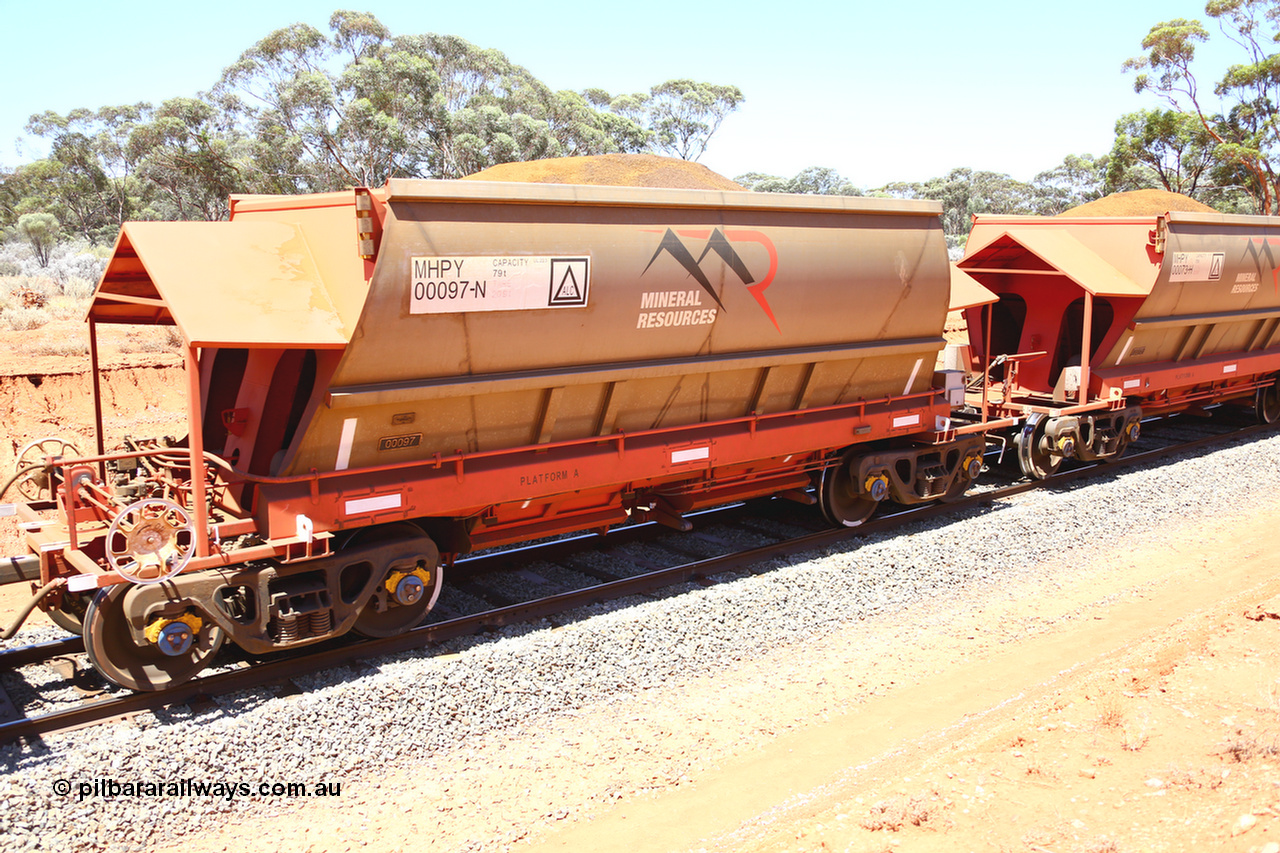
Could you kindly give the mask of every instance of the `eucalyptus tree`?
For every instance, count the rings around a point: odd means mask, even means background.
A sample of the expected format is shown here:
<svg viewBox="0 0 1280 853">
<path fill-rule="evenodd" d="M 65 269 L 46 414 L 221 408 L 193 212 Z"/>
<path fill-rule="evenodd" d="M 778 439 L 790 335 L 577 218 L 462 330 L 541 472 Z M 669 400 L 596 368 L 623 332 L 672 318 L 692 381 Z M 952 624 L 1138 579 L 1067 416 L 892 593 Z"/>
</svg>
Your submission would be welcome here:
<svg viewBox="0 0 1280 853">
<path fill-rule="evenodd" d="M 1280 139 L 1280 56 L 1270 51 L 1280 36 L 1280 0 L 1209 0 L 1205 14 L 1216 20 L 1223 35 L 1237 46 L 1243 61 L 1230 66 L 1212 88 L 1215 104 L 1204 91 L 1192 68 L 1198 45 L 1208 41 L 1209 33 L 1199 20 L 1175 19 L 1154 25 L 1142 42 L 1143 54 L 1124 63 L 1125 70 L 1135 72 L 1134 90 L 1153 92 L 1179 111 L 1195 115 L 1211 141 L 1214 158 L 1237 169 L 1245 178 L 1248 191 L 1256 197 L 1258 210 L 1268 215 L 1278 208 Z"/>
<path fill-rule="evenodd" d="M 138 124 L 146 120 L 151 105 L 139 103 L 117 106 L 105 106 L 95 110 L 77 108 L 64 115 L 49 111 L 30 117 L 27 132 L 51 141 L 50 156 L 18 169 L 37 196 L 26 204 L 57 215 L 63 224 L 86 239 L 101 242 L 112 239 L 120 224 L 145 208 L 144 189 L 136 175 L 138 164 L 137 154 L 128 147 L 128 138 Z"/>
<path fill-rule="evenodd" d="M 349 185 L 379 185 L 394 174 L 416 174 L 430 159 L 438 116 L 433 109 L 440 81 L 431 63 L 395 48 L 389 31 L 371 15 L 339 11 L 330 16 L 331 38 L 304 22 L 274 31 L 243 52 L 238 60 L 226 69 L 212 92 L 220 104 L 245 125 L 253 143 L 255 170 L 249 185 L 269 191 L 322 191 Z"/>
<path fill-rule="evenodd" d="M 27 213 L 18 217 L 16 225 L 17 233 L 30 245 L 40 267 L 48 267 L 51 253 L 61 233 L 61 226 L 56 217 L 48 213 Z"/>
<path fill-rule="evenodd" d="M 227 123 L 223 114 L 207 101 L 196 98 L 172 98 L 150 112 L 149 120 L 138 124 L 130 134 L 127 145 L 136 161 L 138 178 L 148 184 L 148 213 L 156 218 L 170 220 L 218 220 L 228 218 L 228 195 L 246 190 L 245 174 L 250 170 L 248 151 L 236 129 Z"/>
<path fill-rule="evenodd" d="M 1067 155 L 1059 165 L 1039 173 L 1031 181 L 1031 212 L 1040 215 L 1057 215 L 1069 209 L 1100 198 L 1106 193 L 1109 156 L 1099 158 L 1086 154 L 1082 155 Z"/>
<path fill-rule="evenodd" d="M 686 160 L 697 161 L 726 116 L 737 109 L 745 97 L 737 86 L 713 84 L 684 79 L 666 81 L 651 88 L 645 107 L 649 127 L 655 138 L 654 147 L 660 152 L 668 153 Z"/>
<path fill-rule="evenodd" d="M 672 149 L 695 158 L 741 96 L 736 88 L 676 80 L 653 87 L 647 95 L 612 98 L 598 90 L 554 90 L 504 54 L 447 34 L 395 35 L 372 14 L 337 10 L 328 20 L 328 33 L 302 22 L 273 31 L 242 52 L 209 91 L 152 104 L 142 103 L 32 115 L 27 132 L 50 141 L 49 156 L 0 174 L 0 225 L 11 228 L 23 213 L 48 212 L 61 221 L 63 230 L 97 242 L 110 241 L 126 219 L 219 219 L 228 216 L 227 196 L 238 192 L 288 194 L 334 190 L 354 185 L 379 186 L 392 176 L 457 178 L 499 163 L 562 156 Z"/>
<path fill-rule="evenodd" d="M 836 170 L 829 167 L 807 167 L 790 179 L 758 172 L 750 172 L 736 177 L 735 181 L 751 191 L 854 196 L 862 195 L 863 191 L 854 185 Z"/>
<path fill-rule="evenodd" d="M 943 229 L 950 247 L 962 244 L 970 231 L 973 215 L 977 213 L 1001 214 L 1030 214 L 1036 212 L 1036 189 L 1032 184 L 1017 180 L 1006 174 L 957 167 L 944 176 L 921 182 L 895 182 L 880 188 L 877 193 L 895 197 L 939 200 L 943 206 Z"/>
<path fill-rule="evenodd" d="M 246 123 L 255 142 L 262 182 L 284 182 L 290 191 L 331 189 L 352 184 L 375 186 L 394 176 L 458 177 L 501 162 L 567 155 L 607 153 L 631 147 L 643 130 L 630 121 L 599 112 L 580 94 L 554 91 L 498 50 L 480 48 L 456 36 L 430 34 L 395 36 L 371 14 L 339 11 L 330 18 L 331 37 L 304 23 L 274 31 L 245 52 L 224 73 L 215 93 Z"/>
<path fill-rule="evenodd" d="M 1202 179 L 1207 178 L 1216 161 L 1214 154 L 1215 143 L 1198 116 L 1192 113 L 1157 109 L 1138 111 L 1124 115 L 1115 123 L 1115 137 L 1107 169 L 1107 186 L 1115 192 L 1157 185 L 1168 191 L 1196 197 Z"/>
<path fill-rule="evenodd" d="M 500 51 L 480 48 L 455 36 L 426 35 L 414 38 L 423 53 L 430 56 L 440 71 L 444 106 L 437 176 L 459 177 L 499 163 L 567 156 L 577 156 L 641 150 L 647 137 L 644 129 L 632 119 L 598 109 L 586 95 L 566 90 L 554 91 L 525 68 L 513 63 Z"/>
</svg>

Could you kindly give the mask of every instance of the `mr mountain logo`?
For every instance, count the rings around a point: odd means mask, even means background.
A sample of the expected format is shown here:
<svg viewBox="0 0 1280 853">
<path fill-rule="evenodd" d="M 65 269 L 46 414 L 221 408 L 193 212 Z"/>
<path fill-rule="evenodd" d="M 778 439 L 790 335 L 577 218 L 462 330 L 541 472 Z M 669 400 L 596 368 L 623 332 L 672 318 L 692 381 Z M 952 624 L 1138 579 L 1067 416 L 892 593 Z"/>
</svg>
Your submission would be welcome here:
<svg viewBox="0 0 1280 853">
<path fill-rule="evenodd" d="M 1272 249 L 1273 244 L 1280 245 L 1280 241 L 1273 238 L 1254 238 L 1250 237 L 1241 259 L 1242 263 L 1246 258 L 1251 259 L 1259 280 L 1267 271 L 1271 274 L 1273 285 L 1273 290 L 1280 294 L 1280 271 L 1277 267 L 1276 259 Z M 1237 281 L 1241 280 L 1238 275 Z"/>
<path fill-rule="evenodd" d="M 780 332 L 780 328 L 764 292 L 772 283 L 778 268 L 777 252 L 771 240 L 760 231 L 733 229 L 687 229 L 675 230 L 667 228 L 642 277 L 664 255 L 670 255 L 697 283 L 701 289 L 653 291 L 642 294 L 637 328 L 657 328 L 713 324 L 718 311 L 727 310 L 701 265 L 707 256 L 714 253 L 720 260 L 746 287 L 775 328 Z M 753 243 L 764 247 L 769 259 L 768 270 L 758 282 L 734 247 L 735 244 Z M 685 240 L 703 244 L 697 258 Z M 659 311 L 650 309 L 678 309 Z"/>
</svg>

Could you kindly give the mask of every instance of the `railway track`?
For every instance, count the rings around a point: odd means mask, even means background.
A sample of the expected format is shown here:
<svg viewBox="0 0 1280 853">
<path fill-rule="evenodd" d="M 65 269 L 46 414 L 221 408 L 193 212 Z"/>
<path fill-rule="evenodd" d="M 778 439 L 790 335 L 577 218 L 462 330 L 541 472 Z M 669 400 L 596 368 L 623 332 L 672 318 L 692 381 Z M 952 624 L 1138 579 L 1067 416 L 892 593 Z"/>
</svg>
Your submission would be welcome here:
<svg viewBox="0 0 1280 853">
<path fill-rule="evenodd" d="M 31 717 L 22 716 L 18 707 L 9 708 L 11 718 L 0 722 L 0 743 L 13 742 L 184 704 L 200 707 L 215 696 L 273 685 L 287 685 L 300 676 L 390 654 L 437 645 L 450 639 L 555 616 L 593 604 L 656 592 L 685 582 L 704 582 L 717 575 L 751 570 L 767 561 L 897 528 L 909 523 L 974 508 L 1041 487 L 1058 487 L 1111 470 L 1154 461 L 1275 429 L 1270 425 L 1241 426 L 1237 418 L 1211 420 L 1179 418 L 1159 421 L 1122 460 L 1073 468 L 1041 481 L 1000 481 L 1000 475 L 984 478 L 993 483 L 951 503 L 935 503 L 888 513 L 852 529 L 816 529 L 817 514 L 778 499 L 756 507 L 737 505 L 692 515 L 702 529 L 720 523 L 776 540 L 759 546 L 657 566 L 650 559 L 632 560 L 634 574 L 594 569 L 581 559 L 586 552 L 617 549 L 632 543 L 690 558 L 692 542 L 723 549 L 735 547 L 722 539 L 699 532 L 681 533 L 649 524 L 619 528 L 606 536 L 586 535 L 486 554 L 459 561 L 449 575 L 448 585 L 485 604 L 475 612 L 451 612 L 448 604 L 432 613 L 432 621 L 398 636 L 377 640 L 342 640 L 321 644 L 304 652 L 261 659 L 244 656 L 179 686 L 154 693 L 119 693 L 87 699 Z M 569 564 L 571 571 L 596 582 L 582 587 L 523 600 L 505 600 L 502 591 L 486 587 L 482 580 L 506 572 L 527 572 L 523 567 L 536 563 Z M 84 652 L 78 636 L 0 651 L 0 673 L 61 660 L 65 662 Z M 779 527 L 803 530 L 778 537 L 763 531 Z M 0 693 L 0 717 L 6 699 Z"/>
</svg>

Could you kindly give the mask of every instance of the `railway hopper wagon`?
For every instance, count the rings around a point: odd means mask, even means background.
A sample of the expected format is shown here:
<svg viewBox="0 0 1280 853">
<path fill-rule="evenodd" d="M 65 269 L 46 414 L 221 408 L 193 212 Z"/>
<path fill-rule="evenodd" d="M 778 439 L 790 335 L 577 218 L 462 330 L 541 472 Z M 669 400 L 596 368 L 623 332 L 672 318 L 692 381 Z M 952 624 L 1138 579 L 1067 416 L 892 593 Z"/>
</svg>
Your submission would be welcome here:
<svg viewBox="0 0 1280 853">
<path fill-rule="evenodd" d="M 1015 217 L 977 216 L 959 269 L 999 296 L 996 303 L 967 309 L 972 368 L 991 382 L 969 397 L 973 410 L 1017 422 L 1003 437 L 1011 438 L 1023 473 L 1039 479 L 1054 473 L 1065 459 L 1094 460 L 1116 458 L 1137 435 L 1141 416 L 1200 410 L 1211 404 L 1235 402 L 1253 406 L 1262 422 L 1280 420 L 1280 218 L 1172 212 L 1165 215 L 1119 218 Z"/>
<path fill-rule="evenodd" d="M 104 448 L 99 404 L 95 455 L 45 460 L 22 473 L 41 499 L 15 505 L 31 554 L 11 562 L 7 579 L 39 576 L 41 606 L 62 624 L 83 632 L 90 658 L 107 679 L 133 689 L 159 689 L 198 673 L 226 638 L 255 654 L 308 644 L 348 632 L 382 637 L 410 629 L 432 608 L 451 560 L 472 550 L 641 519 L 687 528 L 684 514 L 701 507 L 771 494 L 814 503 L 836 524 L 858 525 L 885 499 L 908 503 L 958 496 L 982 468 L 983 425 L 956 425 L 949 417 L 962 392 L 957 375 L 934 372 L 947 310 L 995 298 L 980 288 L 953 289 L 936 203 L 653 189 L 394 180 L 382 188 L 297 197 L 236 197 L 229 223 L 126 223 L 89 310 L 91 340 L 103 323 L 174 324 L 185 344 L 189 435 L 178 440 L 129 440 L 121 451 Z"/>
</svg>

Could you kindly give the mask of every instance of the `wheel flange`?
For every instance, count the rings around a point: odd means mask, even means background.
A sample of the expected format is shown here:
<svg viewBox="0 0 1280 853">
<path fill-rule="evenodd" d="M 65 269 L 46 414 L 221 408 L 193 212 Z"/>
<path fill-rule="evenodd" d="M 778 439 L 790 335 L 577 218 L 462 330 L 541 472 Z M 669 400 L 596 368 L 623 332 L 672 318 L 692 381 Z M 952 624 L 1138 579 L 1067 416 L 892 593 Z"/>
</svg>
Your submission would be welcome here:
<svg viewBox="0 0 1280 853">
<path fill-rule="evenodd" d="M 137 692 L 161 690 L 185 682 L 202 670 L 218 651 L 226 635 L 219 626 L 205 621 L 190 610 L 175 617 L 164 617 L 153 621 L 136 639 L 130 625 L 136 616 L 131 605 L 132 596 L 144 588 L 130 584 L 118 584 L 99 591 L 86 609 L 84 624 L 85 650 L 92 664 L 106 680 Z M 183 634 L 189 635 L 189 643 L 183 639 Z"/>
</svg>

